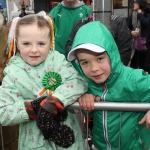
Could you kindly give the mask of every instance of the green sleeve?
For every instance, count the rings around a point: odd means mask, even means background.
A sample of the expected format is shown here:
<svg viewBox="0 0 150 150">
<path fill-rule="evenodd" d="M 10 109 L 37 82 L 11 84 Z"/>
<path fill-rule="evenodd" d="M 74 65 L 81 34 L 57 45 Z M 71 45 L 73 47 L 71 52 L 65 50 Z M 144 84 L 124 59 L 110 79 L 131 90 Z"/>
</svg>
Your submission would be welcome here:
<svg viewBox="0 0 150 150">
<path fill-rule="evenodd" d="M 2 85 L 0 87 L 0 121 L 2 125 L 3 126 L 19 124 L 23 122 L 25 122 L 29 120 L 28 114 L 27 113 L 25 109 L 24 102 L 24 100 L 20 92 L 19 93 L 19 89 L 17 89 L 15 85 L 15 81 L 12 80 L 12 76 L 11 76 L 9 71 L 7 71 L 12 69 L 7 69 L 10 67 L 6 67 L 6 69 L 4 71 L 5 77 L 3 78 Z"/>
<path fill-rule="evenodd" d="M 65 106 L 69 105 L 73 103 L 83 94 L 87 92 L 87 83 L 78 73 L 74 68 L 70 62 L 66 61 L 65 56 L 56 51 L 54 57 L 58 59 L 53 59 L 57 62 L 53 62 L 55 65 L 55 69 L 54 71 L 58 72 L 59 69 L 59 74 L 61 75 L 62 79 L 62 84 L 54 91 L 53 96 L 57 97 L 64 105 Z"/>
<path fill-rule="evenodd" d="M 133 85 L 135 84 L 137 90 L 137 92 L 135 89 L 135 93 L 136 92 L 138 97 L 140 98 L 136 100 L 140 102 L 150 102 L 150 75 L 146 74 L 145 72 L 140 69 L 139 69 L 135 76 L 135 83 L 133 81 Z"/>
</svg>

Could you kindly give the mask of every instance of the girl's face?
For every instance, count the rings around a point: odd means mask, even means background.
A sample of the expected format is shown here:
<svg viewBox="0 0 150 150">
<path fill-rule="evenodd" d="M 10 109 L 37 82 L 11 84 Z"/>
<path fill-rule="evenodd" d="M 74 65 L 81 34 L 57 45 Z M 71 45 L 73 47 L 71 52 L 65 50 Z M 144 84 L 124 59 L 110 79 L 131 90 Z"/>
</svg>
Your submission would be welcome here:
<svg viewBox="0 0 150 150">
<path fill-rule="evenodd" d="M 19 29 L 19 34 L 17 38 L 17 46 L 20 52 L 20 54 L 23 60 L 32 66 L 36 66 L 43 62 L 47 57 L 49 50 L 50 46 L 50 42 L 49 29 L 46 27 L 42 29 L 39 29 L 37 25 L 33 24 L 33 25 L 20 26 Z"/>
<path fill-rule="evenodd" d="M 83 49 L 78 49 L 76 53 L 78 60 L 83 72 L 84 72 L 85 76 L 86 76 L 91 79 L 97 83 L 104 83 L 109 76 L 110 76 L 111 70 L 110 61 L 109 57 L 106 52 L 102 53 L 97 53 Z"/>
<path fill-rule="evenodd" d="M 133 5 L 134 5 L 133 10 L 137 10 L 141 8 L 140 7 L 139 4 L 135 2 Z"/>
</svg>

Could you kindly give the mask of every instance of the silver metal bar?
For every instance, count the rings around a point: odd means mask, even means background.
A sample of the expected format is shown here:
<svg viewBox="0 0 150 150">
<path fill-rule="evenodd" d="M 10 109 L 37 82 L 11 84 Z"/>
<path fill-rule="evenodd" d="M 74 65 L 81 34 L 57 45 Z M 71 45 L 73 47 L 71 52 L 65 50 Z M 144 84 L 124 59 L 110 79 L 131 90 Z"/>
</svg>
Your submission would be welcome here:
<svg viewBox="0 0 150 150">
<path fill-rule="evenodd" d="M 123 103 L 115 102 L 95 102 L 94 105 L 94 110 L 105 110 L 120 111 L 128 111 L 135 112 L 133 111 L 142 112 L 148 112 L 146 111 L 150 110 L 150 103 L 125 103 L 121 102 Z M 80 106 L 79 106 L 78 102 L 75 102 L 75 103 L 67 107 L 67 109 L 84 109 Z"/>
</svg>

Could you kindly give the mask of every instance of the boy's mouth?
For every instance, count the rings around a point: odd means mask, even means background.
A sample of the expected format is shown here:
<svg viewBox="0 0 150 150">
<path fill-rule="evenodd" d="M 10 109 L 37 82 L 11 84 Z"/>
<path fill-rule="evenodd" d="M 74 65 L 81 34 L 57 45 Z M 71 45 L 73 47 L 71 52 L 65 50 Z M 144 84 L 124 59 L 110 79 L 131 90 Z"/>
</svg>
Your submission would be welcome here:
<svg viewBox="0 0 150 150">
<path fill-rule="evenodd" d="M 92 77 L 97 79 L 102 77 L 101 76 L 104 74 L 98 74 L 100 75 L 95 75 Z"/>
</svg>

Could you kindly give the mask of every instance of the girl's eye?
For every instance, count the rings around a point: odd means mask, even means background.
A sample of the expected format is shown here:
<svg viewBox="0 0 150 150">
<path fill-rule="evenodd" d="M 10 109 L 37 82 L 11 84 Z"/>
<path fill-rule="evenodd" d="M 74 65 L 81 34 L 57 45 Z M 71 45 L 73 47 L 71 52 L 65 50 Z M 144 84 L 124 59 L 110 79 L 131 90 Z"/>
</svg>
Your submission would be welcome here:
<svg viewBox="0 0 150 150">
<path fill-rule="evenodd" d="M 41 46 L 45 45 L 45 43 L 39 43 L 40 47 Z"/>
<path fill-rule="evenodd" d="M 27 46 L 28 45 L 30 44 L 28 43 L 23 43 L 23 45 Z"/>
</svg>

